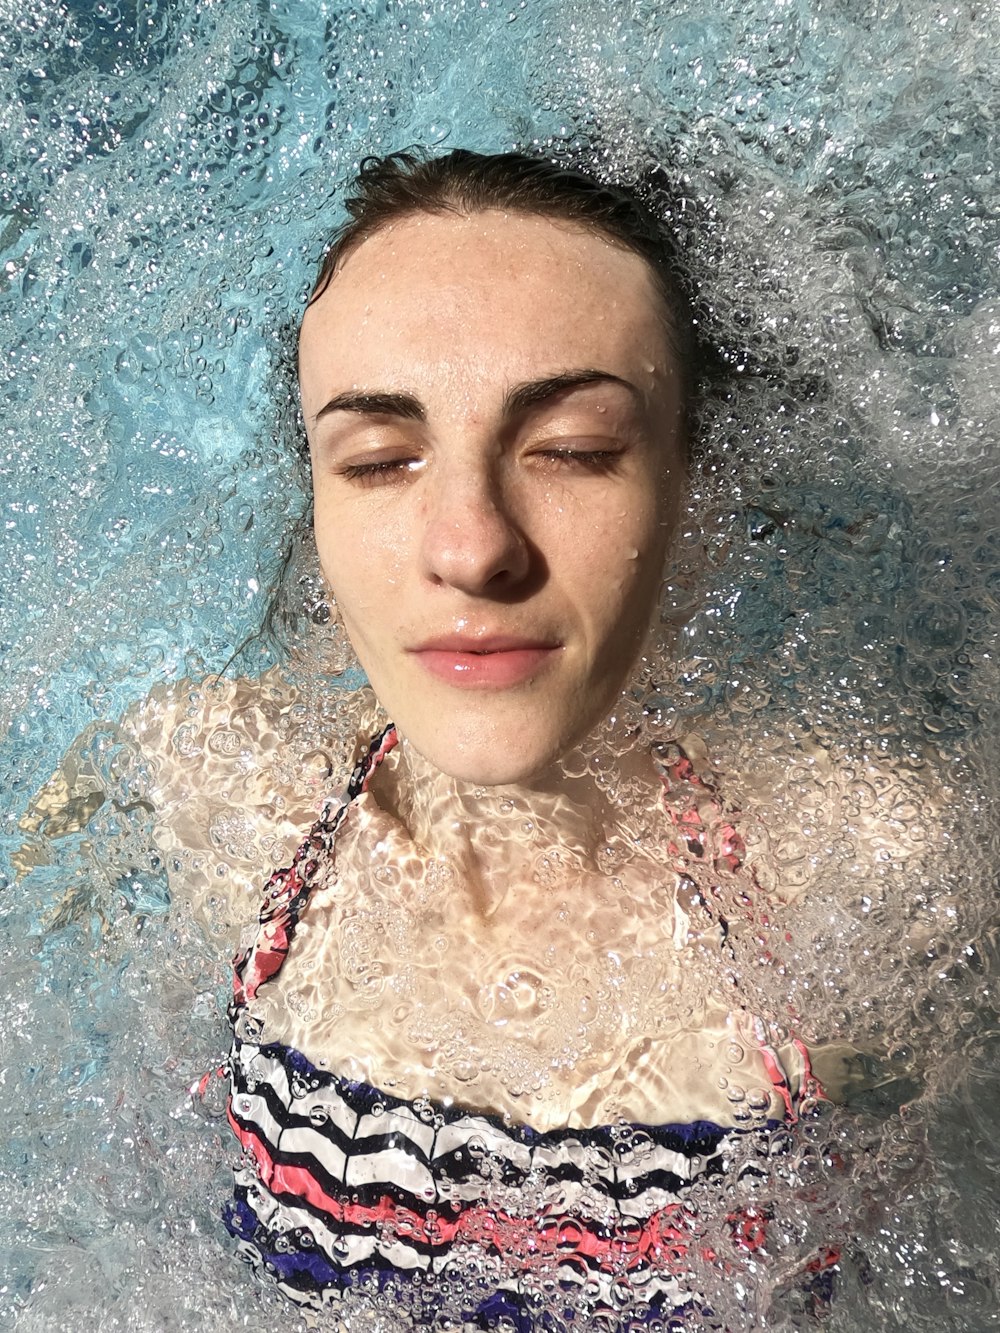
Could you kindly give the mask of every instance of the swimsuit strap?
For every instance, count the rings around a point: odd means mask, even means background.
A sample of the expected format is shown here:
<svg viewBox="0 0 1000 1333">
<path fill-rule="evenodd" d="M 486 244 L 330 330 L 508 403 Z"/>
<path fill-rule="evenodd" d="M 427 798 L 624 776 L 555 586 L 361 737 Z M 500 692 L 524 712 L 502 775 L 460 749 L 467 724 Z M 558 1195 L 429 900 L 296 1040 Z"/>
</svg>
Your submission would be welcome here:
<svg viewBox="0 0 1000 1333">
<path fill-rule="evenodd" d="M 740 812 L 726 810 L 716 783 L 700 775 L 681 744 L 673 742 L 654 755 L 664 791 L 664 808 L 676 832 L 668 846 L 681 880 L 692 892 L 692 900 L 721 931 L 720 944 L 736 959 L 719 879 L 742 872 L 735 900 L 744 919 L 766 930 L 770 927 L 766 895 L 751 865 L 746 862 L 746 847 L 734 821 Z M 772 1086 L 782 1102 L 789 1124 L 815 1105 L 815 1101 L 830 1099 L 812 1069 L 808 1047 L 792 1032 L 788 1039 L 801 1064 L 796 1091 L 764 1022 L 757 1015 L 750 1015 L 752 1032 Z M 686 872 L 685 857 L 692 858 L 709 871 L 707 878 L 697 885 Z M 712 815 L 707 824 L 703 812 L 704 801 Z"/>
<path fill-rule="evenodd" d="M 398 735 L 395 725 L 391 723 L 371 740 L 367 750 L 355 766 L 342 797 L 331 798 L 326 804 L 316 827 L 320 827 L 329 834 L 336 833 L 348 809 L 355 799 L 367 791 L 376 772 L 385 758 L 395 747 L 398 741 Z"/>
<path fill-rule="evenodd" d="M 234 996 L 229 1012 L 232 1021 L 248 1000 L 255 998 L 260 986 L 277 974 L 286 958 L 298 920 L 307 903 L 325 853 L 332 851 L 333 842 L 348 810 L 358 797 L 367 791 L 375 772 L 398 742 L 396 727 L 391 723 L 374 737 L 353 771 L 343 794 L 327 802 L 321 815 L 297 850 L 290 865 L 274 873 L 267 882 L 260 912 L 257 935 L 250 947 L 235 958 L 234 965 Z"/>
</svg>

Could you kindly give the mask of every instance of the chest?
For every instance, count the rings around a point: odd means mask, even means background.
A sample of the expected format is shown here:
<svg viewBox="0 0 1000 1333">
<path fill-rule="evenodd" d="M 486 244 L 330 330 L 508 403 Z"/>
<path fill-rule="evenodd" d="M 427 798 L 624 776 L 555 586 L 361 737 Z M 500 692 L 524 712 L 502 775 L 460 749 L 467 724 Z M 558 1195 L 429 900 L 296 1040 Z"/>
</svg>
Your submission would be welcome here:
<svg viewBox="0 0 1000 1333">
<path fill-rule="evenodd" d="M 691 947 L 692 925 L 673 873 L 633 880 L 592 876 L 518 895 L 488 919 L 469 911 L 441 871 L 426 877 L 360 883 L 337 876 L 314 891 L 279 976 L 262 993 L 261 1010 L 270 1040 L 285 1041 L 325 1067 L 394 1091 L 502 1110 L 537 1124 L 598 1123 L 621 1116 L 651 1124 L 673 1103 L 679 1115 L 704 1115 L 705 1083 L 730 1047 L 724 1001 L 710 978 L 718 970 L 719 936 L 712 922 Z"/>
</svg>

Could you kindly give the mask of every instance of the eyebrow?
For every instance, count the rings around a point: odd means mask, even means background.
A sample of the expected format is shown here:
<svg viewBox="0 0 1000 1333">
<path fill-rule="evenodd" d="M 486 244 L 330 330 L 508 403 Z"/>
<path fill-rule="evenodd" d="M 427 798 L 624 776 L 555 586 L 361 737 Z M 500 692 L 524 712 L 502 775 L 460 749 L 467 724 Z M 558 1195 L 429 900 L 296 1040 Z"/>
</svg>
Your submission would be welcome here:
<svg viewBox="0 0 1000 1333">
<path fill-rule="evenodd" d="M 505 417 L 510 418 L 547 400 L 577 388 L 597 383 L 611 383 L 624 386 L 636 400 L 641 396 L 639 390 L 628 381 L 607 371 L 587 368 L 523 383 L 512 388 L 506 395 L 503 410 Z"/>
<path fill-rule="evenodd" d="M 546 401 L 574 389 L 597 383 L 621 384 L 637 401 L 641 396 L 639 389 L 629 381 L 607 371 L 587 368 L 520 383 L 509 390 L 504 399 L 502 414 L 508 420 Z M 335 412 L 346 412 L 362 415 L 385 415 L 426 422 L 426 409 L 417 397 L 408 393 L 348 391 L 331 398 L 314 416 L 314 423 Z"/>
<path fill-rule="evenodd" d="M 414 395 L 404 393 L 348 391 L 337 395 L 326 403 L 315 415 L 314 422 L 328 415 L 341 411 L 362 415 L 387 415 L 422 421 L 426 418 L 424 407 Z"/>
</svg>

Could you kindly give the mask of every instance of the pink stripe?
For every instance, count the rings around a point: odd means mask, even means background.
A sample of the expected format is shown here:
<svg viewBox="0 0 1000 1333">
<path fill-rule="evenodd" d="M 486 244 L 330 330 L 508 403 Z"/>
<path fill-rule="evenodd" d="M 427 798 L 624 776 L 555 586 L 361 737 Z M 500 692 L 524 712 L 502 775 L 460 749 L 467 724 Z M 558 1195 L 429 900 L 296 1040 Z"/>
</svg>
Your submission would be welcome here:
<svg viewBox="0 0 1000 1333">
<path fill-rule="evenodd" d="M 790 1123 L 795 1123 L 798 1118 L 794 1108 L 791 1093 L 785 1072 L 776 1054 L 771 1047 L 767 1046 L 762 1043 L 759 1047 L 766 1071 L 775 1090 L 783 1102 L 786 1116 Z"/>
<path fill-rule="evenodd" d="M 229 1110 L 229 1123 L 244 1149 L 255 1159 L 261 1181 L 271 1190 L 279 1202 L 305 1200 L 324 1215 L 331 1224 L 344 1223 L 364 1229 L 389 1228 L 391 1236 L 442 1251 L 461 1241 L 486 1245 L 507 1257 L 520 1256 L 525 1266 L 551 1255 L 567 1259 L 575 1256 L 595 1261 L 605 1272 L 634 1267 L 642 1262 L 673 1268 L 686 1259 L 691 1239 L 691 1219 L 682 1205 L 675 1202 L 655 1212 L 640 1225 L 618 1229 L 610 1234 L 597 1234 L 577 1220 L 566 1216 L 523 1218 L 489 1210 L 478 1203 L 455 1214 L 450 1211 L 426 1217 L 383 1195 L 374 1206 L 347 1202 L 329 1196 L 305 1167 L 276 1163 L 265 1141 L 253 1130 L 240 1124 Z"/>
</svg>

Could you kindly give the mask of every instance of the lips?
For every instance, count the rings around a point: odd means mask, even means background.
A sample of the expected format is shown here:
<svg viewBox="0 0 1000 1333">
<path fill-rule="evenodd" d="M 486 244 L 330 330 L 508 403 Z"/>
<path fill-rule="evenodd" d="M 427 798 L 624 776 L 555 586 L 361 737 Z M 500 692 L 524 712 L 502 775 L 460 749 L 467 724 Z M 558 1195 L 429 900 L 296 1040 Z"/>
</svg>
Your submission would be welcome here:
<svg viewBox="0 0 1000 1333">
<path fill-rule="evenodd" d="M 528 682 L 548 667 L 561 650 L 561 644 L 555 641 L 506 635 L 471 636 L 461 635 L 446 635 L 426 641 L 410 651 L 421 666 L 436 678 L 459 688 L 506 688 Z"/>
</svg>

